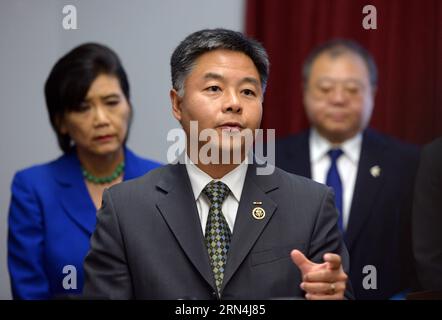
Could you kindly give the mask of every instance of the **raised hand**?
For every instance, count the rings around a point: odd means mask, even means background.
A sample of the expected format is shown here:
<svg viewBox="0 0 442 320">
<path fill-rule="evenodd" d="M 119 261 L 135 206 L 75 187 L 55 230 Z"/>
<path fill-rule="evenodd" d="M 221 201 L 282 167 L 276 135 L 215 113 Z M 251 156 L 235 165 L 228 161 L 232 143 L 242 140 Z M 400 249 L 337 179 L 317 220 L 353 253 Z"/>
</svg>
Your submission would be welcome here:
<svg viewBox="0 0 442 320">
<path fill-rule="evenodd" d="M 305 257 L 303 253 L 298 250 L 292 250 L 291 255 L 292 260 L 298 267 L 302 274 L 302 282 L 300 285 L 301 289 L 306 292 L 305 298 L 309 300 L 337 300 L 344 299 L 344 295 L 346 287 L 347 276 L 343 270 L 340 255 L 329 253 L 324 254 L 324 262 L 320 264 L 314 263 Z"/>
</svg>

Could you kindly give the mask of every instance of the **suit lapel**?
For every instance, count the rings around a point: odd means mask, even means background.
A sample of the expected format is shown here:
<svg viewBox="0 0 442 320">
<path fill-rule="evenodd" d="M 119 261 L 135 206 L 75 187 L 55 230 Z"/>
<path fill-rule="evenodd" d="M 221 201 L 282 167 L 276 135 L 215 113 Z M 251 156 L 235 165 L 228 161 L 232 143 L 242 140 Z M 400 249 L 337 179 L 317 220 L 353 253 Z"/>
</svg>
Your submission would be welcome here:
<svg viewBox="0 0 442 320">
<path fill-rule="evenodd" d="M 170 165 L 171 169 L 157 185 L 161 189 L 166 192 L 165 197 L 158 202 L 157 206 L 160 212 L 185 253 L 189 259 L 202 276 L 212 288 L 216 292 L 216 287 L 206 247 L 199 217 L 189 178 L 184 165 Z"/>
<path fill-rule="evenodd" d="M 365 131 L 362 144 L 361 153 L 353 196 L 349 220 L 348 226 L 345 235 L 345 241 L 350 251 L 360 231 L 373 211 L 372 209 L 384 180 L 385 173 L 382 169 L 384 168 L 384 144 L 374 136 L 370 131 Z M 377 167 L 380 175 L 376 176 Z"/>
<path fill-rule="evenodd" d="M 277 188 L 278 185 L 273 175 L 265 176 L 256 176 L 256 165 L 249 165 L 235 222 L 230 249 L 229 251 L 223 283 L 223 289 L 231 278 L 250 251 L 265 227 L 271 218 L 277 206 L 273 200 L 266 194 Z M 253 219 L 252 212 L 255 207 L 262 207 L 265 211 L 265 217 L 261 220 Z M 254 205 L 253 201 L 260 201 L 263 205 Z"/>
<path fill-rule="evenodd" d="M 203 235 L 195 201 L 188 176 L 184 165 L 174 165 L 164 178 L 158 182 L 157 187 L 166 193 L 165 197 L 158 202 L 157 206 L 183 250 L 191 262 L 215 292 L 216 287 Z M 224 277 L 223 288 L 224 288 L 250 251 L 274 213 L 277 206 L 267 193 L 278 188 L 278 184 L 273 175 L 267 176 L 256 176 L 256 165 L 249 165 L 238 210 Z M 252 212 L 257 205 L 253 205 L 253 201 L 261 201 L 263 205 L 258 205 L 265 210 L 265 217 L 261 220 L 253 219 Z"/>
<path fill-rule="evenodd" d="M 58 160 L 54 167 L 54 174 L 59 184 L 61 190 L 58 195 L 60 198 L 61 204 L 70 219 L 88 234 L 91 235 L 95 228 L 96 222 L 95 207 L 86 188 L 81 171 L 80 164 L 74 152 L 64 156 Z"/>
</svg>

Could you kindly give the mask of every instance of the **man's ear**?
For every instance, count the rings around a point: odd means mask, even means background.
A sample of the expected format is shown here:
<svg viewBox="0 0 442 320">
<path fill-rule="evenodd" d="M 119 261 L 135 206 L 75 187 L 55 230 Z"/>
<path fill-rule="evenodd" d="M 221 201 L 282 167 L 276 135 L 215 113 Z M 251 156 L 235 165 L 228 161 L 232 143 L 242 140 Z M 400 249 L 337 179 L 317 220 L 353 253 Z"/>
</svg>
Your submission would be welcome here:
<svg viewBox="0 0 442 320">
<path fill-rule="evenodd" d="M 175 89 L 171 89 L 170 92 L 170 96 L 172 107 L 172 111 L 175 118 L 180 122 L 182 118 L 182 111 L 181 107 L 182 97 L 180 97 L 178 93 Z"/>
</svg>

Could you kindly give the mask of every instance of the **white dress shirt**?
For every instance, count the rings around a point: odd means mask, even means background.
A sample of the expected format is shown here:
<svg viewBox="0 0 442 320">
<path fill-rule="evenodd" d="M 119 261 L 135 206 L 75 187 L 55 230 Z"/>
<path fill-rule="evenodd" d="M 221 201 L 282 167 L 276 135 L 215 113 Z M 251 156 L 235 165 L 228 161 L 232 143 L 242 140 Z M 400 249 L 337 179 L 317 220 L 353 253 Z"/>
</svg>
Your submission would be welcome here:
<svg viewBox="0 0 442 320">
<path fill-rule="evenodd" d="M 217 181 L 221 181 L 228 186 L 231 191 L 223 203 L 222 207 L 222 211 L 225 217 L 229 227 L 232 233 L 240 201 L 248 166 L 246 161 L 243 162 L 230 172 L 220 179 L 214 179 L 200 169 L 190 160 L 186 153 L 186 167 L 190 180 L 197 207 L 203 233 L 205 236 L 206 225 L 210 206 L 210 202 L 206 195 L 202 192 L 206 185 L 213 180 Z"/>
<path fill-rule="evenodd" d="M 360 133 L 338 146 L 331 143 L 317 132 L 315 129 L 311 129 L 309 140 L 310 152 L 310 159 L 312 179 L 320 183 L 326 184 L 327 174 L 331 164 L 331 160 L 327 153 L 330 149 L 339 148 L 344 152 L 337 160 L 337 166 L 341 181 L 343 190 L 343 210 L 342 214 L 343 220 L 343 226 L 345 230 L 348 224 L 352 200 L 356 179 L 361 149 L 362 140 L 362 136 Z"/>
</svg>

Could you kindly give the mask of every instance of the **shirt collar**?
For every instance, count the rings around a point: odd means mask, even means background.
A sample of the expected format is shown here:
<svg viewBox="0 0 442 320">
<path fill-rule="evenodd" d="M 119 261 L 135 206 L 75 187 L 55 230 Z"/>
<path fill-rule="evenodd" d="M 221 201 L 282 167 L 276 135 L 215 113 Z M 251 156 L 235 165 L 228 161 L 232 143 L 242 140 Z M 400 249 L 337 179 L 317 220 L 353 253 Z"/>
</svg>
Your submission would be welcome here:
<svg viewBox="0 0 442 320">
<path fill-rule="evenodd" d="M 197 200 L 201 193 L 208 183 L 213 180 L 217 181 L 221 181 L 227 185 L 235 199 L 239 202 L 241 197 L 243 186 L 244 184 L 248 166 L 246 160 L 239 165 L 220 179 L 214 179 L 195 165 L 188 156 L 189 155 L 185 154 L 186 159 L 185 163 L 191 184 L 195 200 Z"/>
<path fill-rule="evenodd" d="M 310 134 L 310 147 L 311 145 L 310 153 L 311 161 L 314 163 L 318 161 L 325 156 L 329 150 L 337 147 L 332 145 L 327 139 L 320 135 L 316 129 L 312 128 Z M 353 163 L 357 164 L 359 160 L 360 153 L 362 141 L 362 135 L 363 134 L 359 133 L 351 138 L 347 140 L 339 146 L 343 152 Z"/>
</svg>

